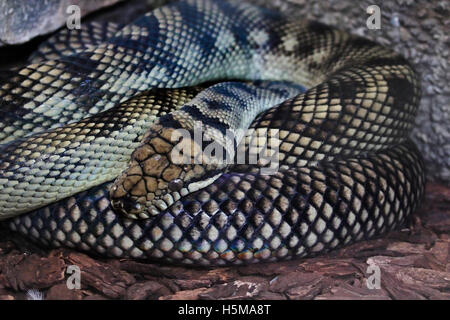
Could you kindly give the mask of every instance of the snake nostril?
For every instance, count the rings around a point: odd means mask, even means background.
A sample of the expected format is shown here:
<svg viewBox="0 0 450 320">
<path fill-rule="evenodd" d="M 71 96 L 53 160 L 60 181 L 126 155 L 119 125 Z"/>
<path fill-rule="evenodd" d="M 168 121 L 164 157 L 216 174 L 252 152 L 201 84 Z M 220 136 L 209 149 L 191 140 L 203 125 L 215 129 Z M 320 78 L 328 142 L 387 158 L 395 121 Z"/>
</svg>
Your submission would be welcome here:
<svg viewBox="0 0 450 320">
<path fill-rule="evenodd" d="M 128 197 L 123 197 L 119 199 L 115 199 L 111 201 L 112 207 L 116 210 L 126 215 L 129 214 L 134 214 L 139 213 L 141 212 L 143 207 L 142 206 L 137 200 L 132 199 Z"/>
</svg>

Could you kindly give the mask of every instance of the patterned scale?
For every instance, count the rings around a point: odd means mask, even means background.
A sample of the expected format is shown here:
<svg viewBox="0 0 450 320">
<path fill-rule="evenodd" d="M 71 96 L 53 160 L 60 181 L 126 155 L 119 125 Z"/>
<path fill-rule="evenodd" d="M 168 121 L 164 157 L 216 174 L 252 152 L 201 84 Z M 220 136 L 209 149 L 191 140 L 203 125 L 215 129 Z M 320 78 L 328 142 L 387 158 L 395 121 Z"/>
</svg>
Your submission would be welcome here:
<svg viewBox="0 0 450 320">
<path fill-rule="evenodd" d="M 38 47 L 36 51 L 32 53 L 28 60 L 31 63 L 37 63 L 49 60 L 56 60 L 61 58 L 61 56 L 68 56 L 96 46 L 100 44 L 115 34 L 122 26 L 113 22 L 98 22 L 95 21 L 91 22 L 83 22 L 79 29 L 70 29 L 66 28 L 62 29 L 53 35 Z"/>
</svg>

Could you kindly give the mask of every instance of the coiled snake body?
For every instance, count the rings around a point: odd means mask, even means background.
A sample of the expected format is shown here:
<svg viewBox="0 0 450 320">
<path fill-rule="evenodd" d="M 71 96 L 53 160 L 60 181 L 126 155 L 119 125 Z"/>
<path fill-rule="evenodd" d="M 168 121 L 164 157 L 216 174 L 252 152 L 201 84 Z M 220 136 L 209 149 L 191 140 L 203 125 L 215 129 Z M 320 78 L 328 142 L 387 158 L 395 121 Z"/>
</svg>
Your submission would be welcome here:
<svg viewBox="0 0 450 320">
<path fill-rule="evenodd" d="M 157 259 L 184 264 L 215 265 L 258 262 L 309 256 L 336 248 L 349 243 L 378 236 L 401 226 L 420 202 L 424 188 L 424 170 L 420 155 L 407 136 L 413 125 L 420 95 L 417 76 L 407 61 L 395 53 L 372 42 L 315 22 L 304 22 L 239 1 L 185 0 L 157 9 L 117 31 L 110 30 L 108 39 L 99 44 L 82 46 L 74 53 L 66 53 L 3 74 L 0 79 L 0 139 L 4 143 L 0 157 L 0 217 L 9 219 L 10 227 L 45 245 L 66 246 L 107 256 Z M 168 129 L 191 127 L 196 119 L 209 129 L 214 140 L 227 128 L 249 127 L 266 141 L 274 141 L 279 150 L 279 171 L 263 175 L 258 166 L 176 165 L 165 148 L 172 143 L 166 135 Z M 247 133 L 239 146 L 244 154 L 256 153 L 261 140 Z M 198 94 L 205 87 L 181 88 L 225 79 L 257 82 L 217 84 Z M 263 111 L 253 122 L 249 110 Z M 124 171 L 111 189 L 111 181 Z M 263 82 L 259 80 L 294 82 L 298 85 L 281 82 Z M 137 221 L 117 214 L 122 211 Z"/>
</svg>

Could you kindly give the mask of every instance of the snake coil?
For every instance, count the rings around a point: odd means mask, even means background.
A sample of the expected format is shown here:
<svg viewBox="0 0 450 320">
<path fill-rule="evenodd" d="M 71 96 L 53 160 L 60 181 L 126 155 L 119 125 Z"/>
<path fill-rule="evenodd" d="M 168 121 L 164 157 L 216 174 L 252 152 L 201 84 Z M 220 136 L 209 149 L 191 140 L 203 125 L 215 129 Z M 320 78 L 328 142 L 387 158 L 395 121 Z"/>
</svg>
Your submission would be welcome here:
<svg viewBox="0 0 450 320">
<path fill-rule="evenodd" d="M 58 42 L 78 36 L 83 40 L 72 49 L 63 50 L 50 39 L 24 68 L 4 72 L 0 77 L 0 180 L 0 219 L 8 219 L 9 227 L 46 246 L 64 246 L 104 256 L 162 260 L 178 264 L 217 265 L 260 262 L 311 256 L 354 242 L 375 237 L 402 226 L 421 201 L 424 190 L 424 169 L 421 157 L 408 135 L 413 126 L 421 94 L 418 76 L 406 60 L 388 48 L 316 22 L 302 21 L 239 1 L 203 0 L 182 0 L 157 9 L 123 27 L 110 24 L 88 28 L 108 38 L 92 36 L 86 42 L 87 32 L 58 34 Z M 225 123 L 226 116 L 218 116 L 226 107 L 250 124 L 250 129 L 275 142 L 279 148 L 279 171 L 270 175 L 260 174 L 258 166 L 235 165 L 189 194 L 174 197 L 153 214 L 130 213 L 124 204 L 123 196 L 147 207 L 149 192 L 157 187 L 146 174 L 163 162 L 149 162 L 150 156 L 135 148 L 159 147 L 168 142 L 161 130 L 153 135 L 145 132 L 165 119 L 177 127 L 199 119 L 206 125 Z M 225 83 L 207 89 L 226 98 L 215 106 L 192 103 L 188 113 L 186 107 L 200 97 L 208 82 L 226 80 L 254 81 L 241 86 L 238 94 Z M 260 96 L 278 107 L 267 109 L 250 122 L 247 109 L 258 90 L 266 90 Z M 292 94 L 264 87 L 260 80 L 293 82 L 306 88 L 305 92 Z M 111 205 L 109 191 L 115 178 L 125 171 L 111 194 L 130 216 L 150 219 L 134 220 L 117 214 Z M 254 136 L 246 135 L 239 146 L 245 154 L 256 153 Z M 173 182 L 173 171 L 158 177 L 158 186 Z M 267 90 L 277 91 L 282 101 L 266 97 Z M 226 104 L 233 92 L 238 104 Z"/>
</svg>

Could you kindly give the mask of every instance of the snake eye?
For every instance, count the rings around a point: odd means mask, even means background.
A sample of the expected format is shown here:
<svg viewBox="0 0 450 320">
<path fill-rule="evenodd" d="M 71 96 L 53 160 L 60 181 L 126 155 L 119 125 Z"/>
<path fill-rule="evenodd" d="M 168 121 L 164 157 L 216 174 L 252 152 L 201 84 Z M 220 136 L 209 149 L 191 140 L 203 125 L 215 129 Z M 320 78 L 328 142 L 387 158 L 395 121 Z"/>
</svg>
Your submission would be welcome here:
<svg viewBox="0 0 450 320">
<path fill-rule="evenodd" d="M 175 192 L 180 190 L 183 186 L 183 182 L 182 180 L 177 178 L 178 179 L 173 179 L 173 180 L 169 182 L 168 186 L 170 190 Z"/>
</svg>

